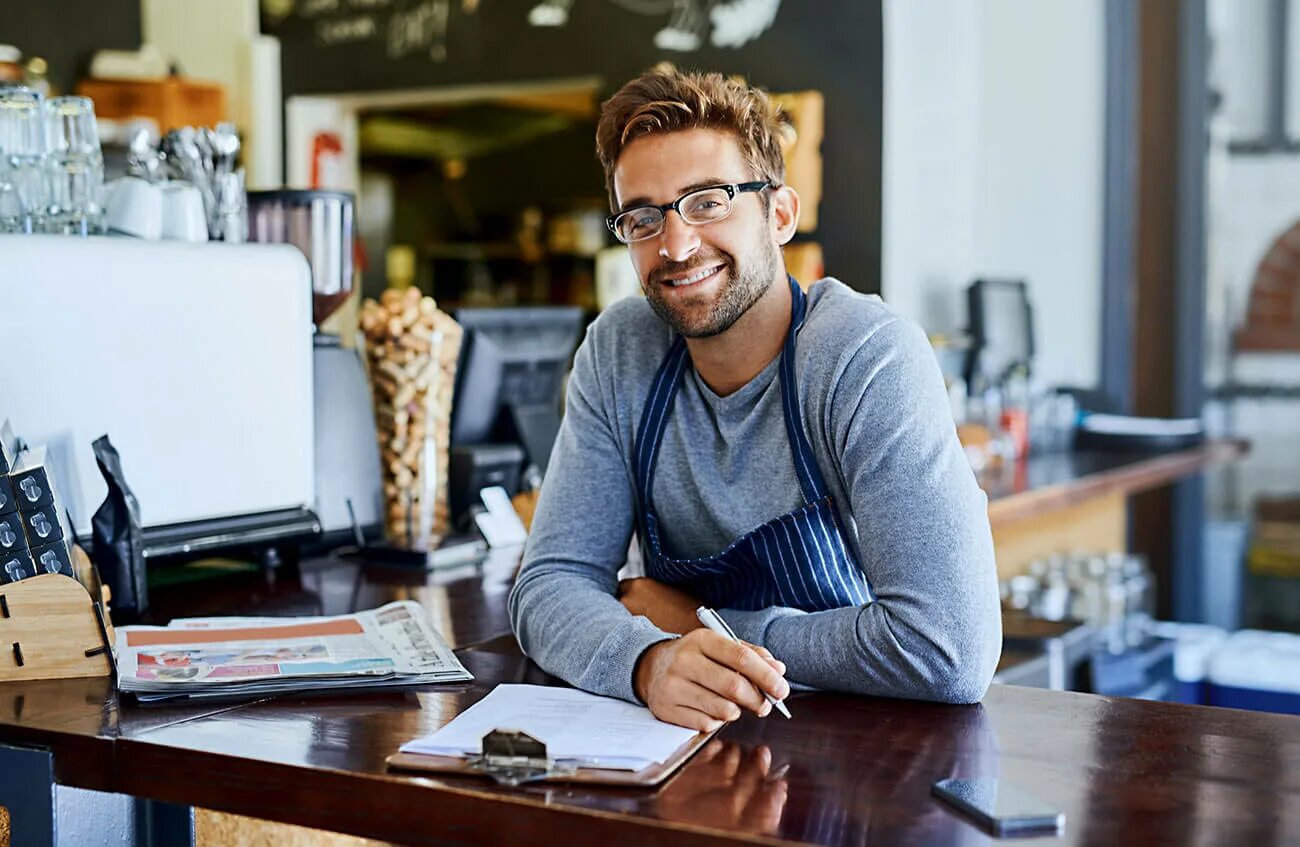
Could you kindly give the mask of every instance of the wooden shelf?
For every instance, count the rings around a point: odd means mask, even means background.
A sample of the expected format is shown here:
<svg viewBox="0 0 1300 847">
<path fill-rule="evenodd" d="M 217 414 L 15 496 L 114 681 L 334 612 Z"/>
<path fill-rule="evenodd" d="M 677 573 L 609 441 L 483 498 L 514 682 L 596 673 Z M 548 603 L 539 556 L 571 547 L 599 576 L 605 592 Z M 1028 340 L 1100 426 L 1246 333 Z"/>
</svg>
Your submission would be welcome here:
<svg viewBox="0 0 1300 847">
<path fill-rule="evenodd" d="M 160 134 L 181 126 L 212 127 L 228 118 L 227 94 L 223 85 L 172 77 L 156 80 L 120 80 L 86 79 L 77 84 L 77 94 L 93 99 L 97 118 L 119 120 L 146 118 L 156 121 Z"/>
</svg>

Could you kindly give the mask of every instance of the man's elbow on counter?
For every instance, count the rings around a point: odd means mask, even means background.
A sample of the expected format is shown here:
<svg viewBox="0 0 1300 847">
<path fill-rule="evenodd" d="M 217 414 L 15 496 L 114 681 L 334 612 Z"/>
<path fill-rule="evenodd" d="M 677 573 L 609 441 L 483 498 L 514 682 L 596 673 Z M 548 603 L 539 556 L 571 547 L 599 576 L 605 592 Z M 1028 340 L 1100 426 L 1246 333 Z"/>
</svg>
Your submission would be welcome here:
<svg viewBox="0 0 1300 847">
<path fill-rule="evenodd" d="M 983 699 L 992 681 L 993 671 L 983 667 L 982 663 L 962 664 L 945 663 L 945 668 L 934 670 L 914 694 L 903 696 L 912 696 L 928 701 L 954 705 L 978 703 Z"/>
<path fill-rule="evenodd" d="M 967 642 L 949 665 L 947 675 L 939 678 L 943 683 L 935 699 L 941 702 L 956 704 L 970 704 L 980 702 L 986 694 L 994 676 L 1001 652 L 1001 629 L 1000 622 L 993 632 Z"/>
<path fill-rule="evenodd" d="M 971 704 L 980 702 L 984 697 L 991 683 L 993 673 L 964 673 L 951 680 L 936 699 L 940 702 L 952 704 Z"/>
<path fill-rule="evenodd" d="M 999 614 L 994 625 L 979 628 L 965 638 L 958 638 L 945 649 L 936 647 L 926 664 L 924 699 L 951 704 L 970 704 L 980 702 L 985 696 L 994 676 L 1001 652 L 1001 620 Z"/>
<path fill-rule="evenodd" d="M 937 699 L 946 703 L 969 704 L 981 701 L 986 694 L 996 672 L 1001 654 L 1003 638 L 1001 605 L 991 551 L 985 568 L 988 576 L 963 594 L 963 601 L 950 610 L 949 621 L 939 638 L 948 645 L 941 661 L 945 673 L 937 673 L 933 678 L 944 683 Z"/>
</svg>

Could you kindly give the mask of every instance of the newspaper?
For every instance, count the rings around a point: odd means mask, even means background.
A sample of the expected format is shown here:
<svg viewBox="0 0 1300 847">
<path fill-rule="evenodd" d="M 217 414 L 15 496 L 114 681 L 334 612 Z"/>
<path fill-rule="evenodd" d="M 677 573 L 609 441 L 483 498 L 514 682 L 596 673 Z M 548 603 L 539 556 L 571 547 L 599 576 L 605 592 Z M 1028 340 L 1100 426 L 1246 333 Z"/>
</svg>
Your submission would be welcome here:
<svg viewBox="0 0 1300 847">
<path fill-rule="evenodd" d="M 143 703 L 178 698 L 232 697 L 324 689 L 410 685 L 471 680 L 473 676 L 463 667 L 417 602 L 393 602 L 377 609 L 349 615 L 293 618 L 231 617 L 176 619 L 164 627 L 132 626 L 116 629 L 116 651 L 119 690 L 135 694 Z"/>
</svg>

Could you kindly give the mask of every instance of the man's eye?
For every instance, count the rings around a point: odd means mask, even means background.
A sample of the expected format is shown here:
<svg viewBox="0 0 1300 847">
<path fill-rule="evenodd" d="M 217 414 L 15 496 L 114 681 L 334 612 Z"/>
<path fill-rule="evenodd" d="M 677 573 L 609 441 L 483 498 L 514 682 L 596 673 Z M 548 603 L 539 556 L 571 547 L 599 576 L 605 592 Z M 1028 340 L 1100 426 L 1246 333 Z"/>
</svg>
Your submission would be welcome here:
<svg viewBox="0 0 1300 847">
<path fill-rule="evenodd" d="M 655 226 L 657 222 L 657 217 L 651 214 L 646 214 L 642 215 L 637 215 L 630 218 L 629 223 L 631 229 L 634 233 L 643 231 L 651 228 Z"/>
<path fill-rule="evenodd" d="M 726 208 L 725 203 L 721 198 L 714 196 L 704 196 L 692 200 L 688 208 L 688 215 L 699 218 L 709 218 L 722 213 Z"/>
</svg>

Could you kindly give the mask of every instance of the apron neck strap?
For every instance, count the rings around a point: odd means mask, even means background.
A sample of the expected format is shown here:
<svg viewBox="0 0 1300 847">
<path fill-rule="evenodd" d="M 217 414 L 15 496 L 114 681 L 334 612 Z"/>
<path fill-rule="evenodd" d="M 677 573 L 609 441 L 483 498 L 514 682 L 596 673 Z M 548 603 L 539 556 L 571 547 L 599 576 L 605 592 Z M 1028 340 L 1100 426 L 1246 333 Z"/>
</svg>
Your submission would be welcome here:
<svg viewBox="0 0 1300 847">
<path fill-rule="evenodd" d="M 685 369 L 690 361 L 684 338 L 678 335 L 661 363 L 649 394 L 646 407 L 642 415 L 635 442 L 635 473 L 638 491 L 643 510 L 649 508 L 657 453 L 675 397 Z"/>
<path fill-rule="evenodd" d="M 820 500 L 827 495 L 827 489 L 802 424 L 795 367 L 796 335 L 806 316 L 808 299 L 794 277 L 788 276 L 792 300 L 791 321 L 781 357 L 780 372 L 783 409 L 788 438 L 794 455 L 795 468 L 806 503 L 811 503 Z"/>
</svg>

